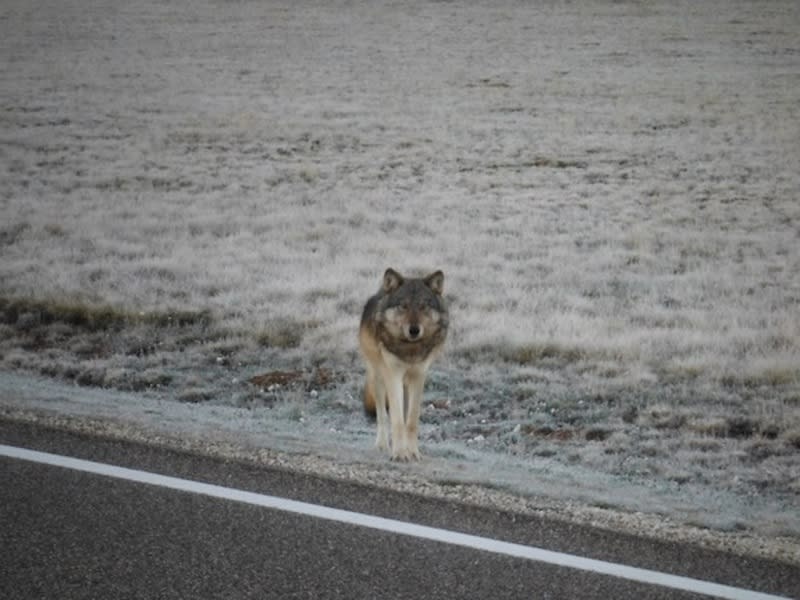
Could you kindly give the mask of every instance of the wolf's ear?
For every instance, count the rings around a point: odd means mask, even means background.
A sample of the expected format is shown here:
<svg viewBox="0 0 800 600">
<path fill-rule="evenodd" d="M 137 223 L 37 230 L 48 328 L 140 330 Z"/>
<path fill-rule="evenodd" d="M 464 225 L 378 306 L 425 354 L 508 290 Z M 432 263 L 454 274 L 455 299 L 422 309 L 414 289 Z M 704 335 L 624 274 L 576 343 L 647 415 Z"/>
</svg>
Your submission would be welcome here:
<svg viewBox="0 0 800 600">
<path fill-rule="evenodd" d="M 425 278 L 424 283 L 436 294 L 440 296 L 443 294 L 444 273 L 440 270 L 437 271 L 429 275 Z"/>
<path fill-rule="evenodd" d="M 382 288 L 385 293 L 389 293 L 393 291 L 402 285 L 404 279 L 399 273 L 389 267 L 384 274 L 383 281 L 383 286 Z"/>
</svg>

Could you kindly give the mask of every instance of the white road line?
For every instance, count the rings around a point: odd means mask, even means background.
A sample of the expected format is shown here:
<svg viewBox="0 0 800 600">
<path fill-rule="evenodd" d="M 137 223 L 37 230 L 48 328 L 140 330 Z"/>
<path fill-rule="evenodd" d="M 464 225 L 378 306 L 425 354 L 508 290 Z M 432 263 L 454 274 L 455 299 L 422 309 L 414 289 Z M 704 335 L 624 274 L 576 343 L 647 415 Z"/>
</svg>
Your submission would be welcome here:
<svg viewBox="0 0 800 600">
<path fill-rule="evenodd" d="M 591 572 L 664 587 L 733 600 L 789 600 L 782 597 L 690 578 L 684 577 L 527 546 L 364 514 L 183 479 L 47 453 L 4 445 L 0 445 L 0 456 L 59 467 L 238 502 L 409 536 Z"/>
</svg>

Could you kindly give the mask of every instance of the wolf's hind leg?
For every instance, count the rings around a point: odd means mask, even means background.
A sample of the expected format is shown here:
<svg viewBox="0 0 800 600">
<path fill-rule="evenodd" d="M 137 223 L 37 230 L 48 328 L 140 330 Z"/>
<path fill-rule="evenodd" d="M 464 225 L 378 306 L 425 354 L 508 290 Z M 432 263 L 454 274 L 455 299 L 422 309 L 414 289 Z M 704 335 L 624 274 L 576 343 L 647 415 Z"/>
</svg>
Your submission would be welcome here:
<svg viewBox="0 0 800 600">
<path fill-rule="evenodd" d="M 376 387 L 375 385 L 377 396 L 376 408 L 377 428 L 377 432 L 375 444 L 376 448 L 383 450 L 389 450 L 389 416 L 387 412 L 386 392 L 383 382 L 380 377 L 376 377 Z"/>
</svg>

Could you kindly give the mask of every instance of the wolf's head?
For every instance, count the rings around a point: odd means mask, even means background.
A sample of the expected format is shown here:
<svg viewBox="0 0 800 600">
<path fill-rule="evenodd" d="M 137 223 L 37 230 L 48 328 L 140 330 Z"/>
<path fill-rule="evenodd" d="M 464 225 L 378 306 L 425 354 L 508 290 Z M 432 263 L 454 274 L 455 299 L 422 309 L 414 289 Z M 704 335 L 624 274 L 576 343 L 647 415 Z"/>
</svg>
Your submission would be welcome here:
<svg viewBox="0 0 800 600">
<path fill-rule="evenodd" d="M 448 316 L 443 297 L 444 273 L 438 270 L 423 278 L 406 278 L 390 267 L 384 274 L 382 289 L 381 315 L 384 326 L 393 338 L 411 343 L 420 342 L 442 336 L 448 326 Z"/>
</svg>

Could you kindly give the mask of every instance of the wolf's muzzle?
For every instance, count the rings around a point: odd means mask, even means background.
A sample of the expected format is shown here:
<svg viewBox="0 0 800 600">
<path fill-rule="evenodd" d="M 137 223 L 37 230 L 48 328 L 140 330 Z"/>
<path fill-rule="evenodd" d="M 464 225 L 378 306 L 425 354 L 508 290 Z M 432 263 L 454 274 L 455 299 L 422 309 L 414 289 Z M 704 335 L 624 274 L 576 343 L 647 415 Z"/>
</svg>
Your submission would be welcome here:
<svg viewBox="0 0 800 600">
<path fill-rule="evenodd" d="M 407 327 L 406 335 L 408 339 L 413 341 L 417 339 L 421 336 L 422 332 L 422 328 L 418 325 L 411 325 Z"/>
</svg>

